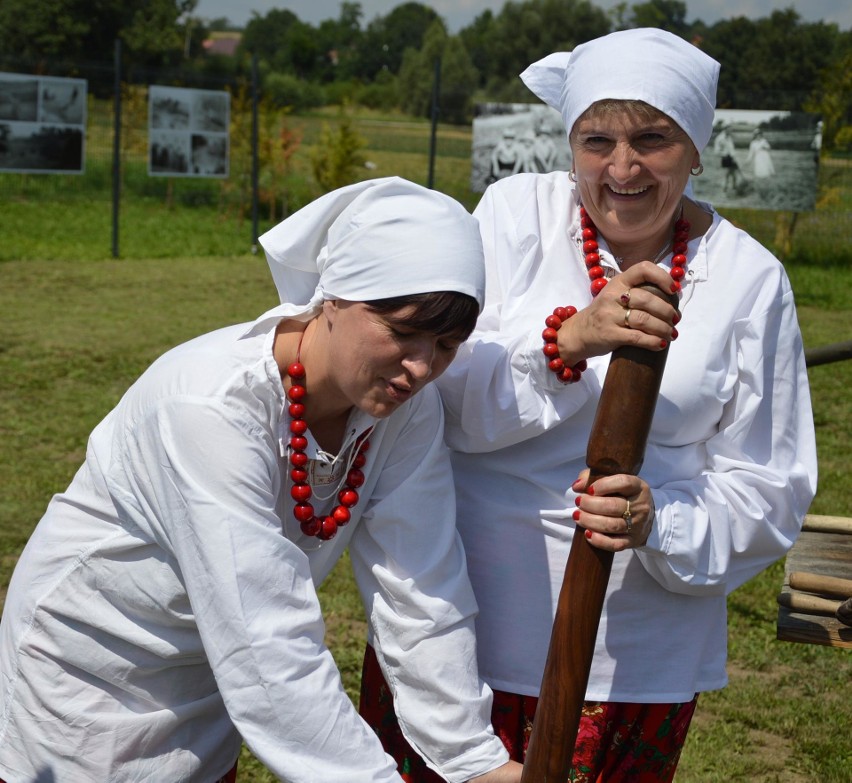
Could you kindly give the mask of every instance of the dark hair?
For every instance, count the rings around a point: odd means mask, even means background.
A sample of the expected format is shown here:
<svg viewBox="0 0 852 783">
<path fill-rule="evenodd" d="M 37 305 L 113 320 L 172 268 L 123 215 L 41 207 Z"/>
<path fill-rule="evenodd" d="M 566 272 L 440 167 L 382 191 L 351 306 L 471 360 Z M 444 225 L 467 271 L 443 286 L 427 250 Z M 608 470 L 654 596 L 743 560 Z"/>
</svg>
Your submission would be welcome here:
<svg viewBox="0 0 852 783">
<path fill-rule="evenodd" d="M 404 308 L 413 306 L 414 310 L 404 318 L 404 324 L 413 329 L 438 335 L 449 336 L 463 341 L 467 339 L 475 326 L 479 310 L 478 301 L 469 295 L 458 292 L 442 291 L 393 297 L 364 302 L 372 311 L 387 315 Z"/>
</svg>

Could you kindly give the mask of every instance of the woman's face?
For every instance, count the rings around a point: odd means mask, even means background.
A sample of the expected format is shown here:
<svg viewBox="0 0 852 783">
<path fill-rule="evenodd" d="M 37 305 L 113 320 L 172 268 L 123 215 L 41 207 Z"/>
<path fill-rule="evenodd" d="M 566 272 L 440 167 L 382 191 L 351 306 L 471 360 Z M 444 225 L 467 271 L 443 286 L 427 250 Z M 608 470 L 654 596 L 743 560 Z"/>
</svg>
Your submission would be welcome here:
<svg viewBox="0 0 852 783">
<path fill-rule="evenodd" d="M 449 365 L 462 341 L 450 336 L 415 330 L 405 324 L 414 307 L 410 305 L 383 315 L 373 311 L 365 303 L 331 299 L 324 303 L 324 314 L 330 325 L 330 344 L 328 357 L 329 375 L 339 394 L 359 409 L 377 418 L 387 417 L 431 381 L 439 377 Z"/>
<path fill-rule="evenodd" d="M 583 204 L 599 231 L 610 244 L 627 245 L 657 240 L 657 235 L 669 232 L 674 212 L 678 207 L 692 167 L 698 165 L 700 158 L 690 138 L 673 120 L 657 111 L 647 116 L 624 109 L 605 114 L 589 112 L 580 117 L 574 125 L 570 138 L 576 175 Z"/>
</svg>

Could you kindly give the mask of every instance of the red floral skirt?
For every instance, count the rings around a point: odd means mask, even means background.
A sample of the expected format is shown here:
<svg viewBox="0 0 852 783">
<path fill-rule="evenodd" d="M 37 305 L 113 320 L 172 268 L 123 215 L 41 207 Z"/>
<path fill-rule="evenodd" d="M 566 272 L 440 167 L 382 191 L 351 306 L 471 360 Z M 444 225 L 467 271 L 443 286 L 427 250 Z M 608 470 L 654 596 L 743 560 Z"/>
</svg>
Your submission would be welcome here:
<svg viewBox="0 0 852 783">
<path fill-rule="evenodd" d="M 603 702 L 588 702 L 584 704 L 568 782 L 577 783 L 669 783 L 673 779 L 697 701 L 697 695 L 691 702 L 679 704 L 654 704 Z M 385 681 L 372 647 L 368 646 L 365 654 L 360 695 L 360 713 L 378 735 L 387 753 L 396 760 L 401 774 L 408 783 L 442 783 L 442 778 L 428 768 L 402 735 L 394 712 L 392 695 Z M 493 727 L 515 761 L 523 762 L 531 731 L 537 699 L 495 690 L 492 712 Z"/>
</svg>

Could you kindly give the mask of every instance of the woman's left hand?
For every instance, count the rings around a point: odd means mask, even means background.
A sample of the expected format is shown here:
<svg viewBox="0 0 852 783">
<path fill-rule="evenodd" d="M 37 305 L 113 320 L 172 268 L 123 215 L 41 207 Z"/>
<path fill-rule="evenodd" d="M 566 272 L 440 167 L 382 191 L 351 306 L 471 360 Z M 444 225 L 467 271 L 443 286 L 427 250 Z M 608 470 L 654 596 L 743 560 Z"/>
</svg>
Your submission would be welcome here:
<svg viewBox="0 0 852 783">
<path fill-rule="evenodd" d="M 619 474 L 599 478 L 589 487 L 588 482 L 590 470 L 585 469 L 571 487 L 575 492 L 584 493 L 577 496 L 577 508 L 573 516 L 574 520 L 584 528 L 590 544 L 601 549 L 614 552 L 643 546 L 650 534 L 655 516 L 655 507 L 649 485 L 635 475 Z"/>
</svg>

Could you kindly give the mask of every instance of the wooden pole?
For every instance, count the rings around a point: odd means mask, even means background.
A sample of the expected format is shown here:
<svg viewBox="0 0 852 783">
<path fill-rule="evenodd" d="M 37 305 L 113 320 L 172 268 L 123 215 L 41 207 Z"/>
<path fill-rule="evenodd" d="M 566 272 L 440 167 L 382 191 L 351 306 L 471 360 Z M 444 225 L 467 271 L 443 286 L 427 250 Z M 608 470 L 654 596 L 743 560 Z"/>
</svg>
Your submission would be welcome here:
<svg viewBox="0 0 852 783">
<path fill-rule="evenodd" d="M 522 783 L 567 783 L 592 661 L 599 622 L 614 554 L 591 546 L 578 525 L 572 543 L 560 593 L 531 736 L 524 764 Z M 587 464 L 590 469 L 589 484 L 604 476 L 619 474 L 637 475 L 642 463 L 668 350 L 656 352 L 625 346 L 613 352 L 587 447 Z M 677 305 L 676 297 L 666 295 L 653 285 L 641 287 Z"/>
</svg>

